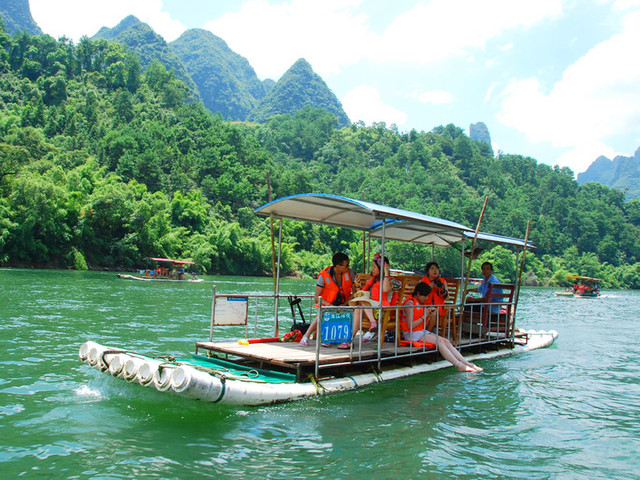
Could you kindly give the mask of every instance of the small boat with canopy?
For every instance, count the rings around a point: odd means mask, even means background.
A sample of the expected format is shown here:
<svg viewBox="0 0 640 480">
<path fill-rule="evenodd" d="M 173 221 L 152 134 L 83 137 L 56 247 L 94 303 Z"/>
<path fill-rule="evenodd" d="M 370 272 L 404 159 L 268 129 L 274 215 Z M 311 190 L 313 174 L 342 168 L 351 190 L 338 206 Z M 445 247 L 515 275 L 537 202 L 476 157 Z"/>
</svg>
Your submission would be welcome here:
<svg viewBox="0 0 640 480">
<path fill-rule="evenodd" d="M 138 275 L 122 274 L 118 274 L 119 278 L 132 280 L 145 281 L 195 282 L 198 283 L 204 280 L 197 278 L 195 273 L 186 271 L 186 267 L 195 265 L 195 262 L 188 260 L 179 260 L 167 258 L 155 257 L 149 257 L 148 259 L 156 264 L 149 268 L 138 270 Z"/>
<path fill-rule="evenodd" d="M 443 360 L 436 344 L 403 342 L 398 319 L 400 307 L 377 304 L 380 322 L 377 340 L 364 343 L 359 332 L 352 332 L 352 317 L 357 306 L 313 307 L 313 294 L 293 296 L 280 292 L 280 267 L 283 221 L 302 221 L 363 231 L 363 264 L 371 257 L 372 241 L 384 258 L 386 242 L 398 241 L 430 246 L 458 246 L 460 253 L 461 276 L 447 279 L 449 294 L 437 321 L 438 334 L 447 338 L 465 358 L 475 362 L 497 357 L 526 352 L 551 345 L 558 334 L 554 331 L 525 331 L 515 327 L 521 273 L 527 248 L 533 248 L 529 241 L 479 232 L 480 222 L 475 230 L 458 223 L 405 210 L 328 194 L 300 194 L 272 201 L 254 211 L 279 223 L 273 294 L 227 294 L 212 286 L 212 304 L 208 338 L 196 341 L 194 354 L 187 358 L 162 358 L 139 354 L 129 349 L 87 341 L 80 347 L 79 358 L 96 368 L 132 383 L 207 402 L 241 405 L 260 405 L 284 402 L 360 388 L 376 383 L 450 367 L 450 363 Z M 471 242 L 471 252 L 479 240 L 498 243 L 516 249 L 519 271 L 514 284 L 493 284 L 484 303 L 465 305 L 465 291 L 468 280 L 468 267 L 465 274 L 465 245 Z M 283 328 L 282 319 L 290 306 L 295 321 L 294 305 L 320 319 L 316 337 L 306 348 L 293 340 L 288 326 Z M 409 293 L 420 280 L 421 276 L 397 270 L 392 276 L 399 298 Z M 248 338 L 252 316 L 255 333 L 258 325 L 269 324 L 273 334 L 265 338 Z M 350 350 L 323 348 L 320 344 L 335 344 L 353 339 Z M 358 281 L 363 282 L 367 276 L 360 274 Z M 292 330 L 303 326 L 294 323 Z"/>
<path fill-rule="evenodd" d="M 573 283 L 573 285 L 565 290 L 555 292 L 556 296 L 561 296 L 581 298 L 595 298 L 601 296 L 601 291 L 599 285 L 602 279 L 592 277 L 572 275 L 567 277 L 567 280 Z"/>
</svg>

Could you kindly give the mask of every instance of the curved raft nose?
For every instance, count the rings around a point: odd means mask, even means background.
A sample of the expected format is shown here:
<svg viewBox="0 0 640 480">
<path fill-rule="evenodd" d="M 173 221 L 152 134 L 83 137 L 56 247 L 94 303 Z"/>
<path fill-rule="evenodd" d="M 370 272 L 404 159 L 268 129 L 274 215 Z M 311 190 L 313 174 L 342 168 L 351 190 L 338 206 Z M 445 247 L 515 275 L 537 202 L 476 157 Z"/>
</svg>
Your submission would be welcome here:
<svg viewBox="0 0 640 480">
<path fill-rule="evenodd" d="M 86 341 L 80 346 L 79 353 L 79 358 L 83 361 L 88 361 L 88 358 L 90 350 L 94 347 L 96 347 L 100 345 L 95 342 L 91 341 Z"/>
<path fill-rule="evenodd" d="M 121 354 L 116 354 L 111 360 L 109 364 L 109 368 L 108 369 L 110 374 L 114 376 L 123 376 L 124 372 L 123 372 L 125 364 L 131 357 L 131 356 L 123 353 Z"/>
<path fill-rule="evenodd" d="M 111 361 L 114 357 L 122 352 L 122 350 L 114 349 L 111 347 L 95 344 L 89 349 L 86 360 L 91 366 L 95 366 L 101 370 L 107 370 Z"/>
<path fill-rule="evenodd" d="M 157 390 L 163 392 L 169 390 L 171 386 L 171 378 L 173 373 L 176 368 L 176 365 L 169 364 L 160 366 L 155 370 L 153 377 L 153 384 Z"/>
<path fill-rule="evenodd" d="M 157 360 L 149 359 L 145 359 L 139 367 L 135 376 L 135 381 L 139 383 L 144 386 L 154 386 L 153 379 L 154 381 L 154 376 L 159 367 L 163 362 Z"/>
<path fill-rule="evenodd" d="M 137 373 L 140 367 L 145 361 L 143 358 L 131 356 L 124 364 L 123 369 L 122 375 L 127 381 L 131 382 L 135 381 Z"/>
</svg>

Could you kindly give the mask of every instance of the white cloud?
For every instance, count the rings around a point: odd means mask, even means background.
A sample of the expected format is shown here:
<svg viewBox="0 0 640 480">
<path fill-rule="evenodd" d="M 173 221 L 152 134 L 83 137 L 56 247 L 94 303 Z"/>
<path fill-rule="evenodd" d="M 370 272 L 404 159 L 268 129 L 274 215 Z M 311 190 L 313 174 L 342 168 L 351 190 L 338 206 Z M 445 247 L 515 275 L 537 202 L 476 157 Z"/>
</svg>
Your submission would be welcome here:
<svg viewBox="0 0 640 480">
<path fill-rule="evenodd" d="M 76 42 L 83 36 L 92 36 L 103 26 L 114 27 L 124 18 L 129 15 L 134 15 L 140 20 L 148 24 L 168 42 L 178 37 L 186 28 L 182 23 L 171 18 L 169 14 L 163 10 L 163 0 L 111 0 L 107 2 L 100 0 L 29 0 L 32 17 L 44 32 L 58 38 L 64 35 Z"/>
<path fill-rule="evenodd" d="M 415 92 L 409 96 L 415 99 L 421 103 L 438 105 L 443 104 L 451 103 L 453 100 L 453 95 L 449 92 L 441 89 L 432 90 L 423 92 Z"/>
<path fill-rule="evenodd" d="M 599 44 L 566 69 L 561 80 L 546 94 L 536 78 L 512 81 L 503 94 L 502 109 L 497 117 L 501 122 L 526 134 L 531 142 L 550 142 L 553 146 L 569 149 L 558 162 L 563 166 L 568 166 L 577 172 L 583 171 L 600 155 L 614 154 L 613 149 L 607 146 L 607 137 L 636 132 L 640 129 L 640 64 L 634 61 L 640 41 L 640 11 L 627 15 L 622 32 Z"/>
<path fill-rule="evenodd" d="M 384 122 L 388 125 L 395 124 L 399 126 L 405 123 L 407 119 L 407 115 L 403 112 L 396 109 L 384 103 L 383 102 L 377 89 L 371 86 L 366 85 L 362 85 L 347 92 L 342 101 L 343 108 L 352 122 L 362 121 L 366 124 L 371 124 L 375 122 Z"/>
<path fill-rule="evenodd" d="M 247 58 L 259 76 L 276 80 L 299 58 L 304 58 L 309 61 L 316 72 L 324 77 L 338 72 L 342 67 L 356 63 L 362 56 L 360 52 L 369 41 L 370 33 L 365 15 L 355 13 L 354 8 L 360 4 L 362 0 L 326 0 L 322 1 L 296 0 L 274 4 L 264 0 L 249 0 L 242 4 L 240 11 L 229 13 L 202 26 L 225 40 L 233 50 Z"/>
<path fill-rule="evenodd" d="M 617 0 L 615 1 L 614 2 L 614 8 L 621 10 L 634 9 L 640 7 L 640 0 Z"/>
<path fill-rule="evenodd" d="M 471 49 L 483 48 L 488 40 L 500 36 L 507 30 L 524 28 L 562 14 L 562 0 L 539 0 L 535 2 L 515 2 L 511 0 L 435 0 L 417 3 L 415 7 L 392 19 L 382 35 L 372 32 L 367 15 L 355 12 L 363 0 L 328 0 L 322 1 L 292 0 L 275 3 L 265 0 L 249 0 L 243 3 L 239 11 L 227 14 L 202 26 L 227 41 L 231 48 L 247 58 L 259 76 L 277 79 L 300 57 L 307 59 L 318 73 L 324 77 L 338 73 L 344 68 L 364 60 L 379 62 L 404 62 L 412 66 L 428 64 L 436 60 L 466 54 Z"/>
<path fill-rule="evenodd" d="M 412 9 L 399 16 L 389 25 L 374 52 L 374 58 L 426 64 L 454 56 L 466 55 L 469 49 L 483 49 L 489 39 L 498 37 L 508 30 L 532 26 L 537 23 L 560 15 L 562 11 L 562 0 L 539 0 L 535 2 L 516 2 L 512 0 L 434 0 L 427 2 L 420 2 Z"/>
</svg>

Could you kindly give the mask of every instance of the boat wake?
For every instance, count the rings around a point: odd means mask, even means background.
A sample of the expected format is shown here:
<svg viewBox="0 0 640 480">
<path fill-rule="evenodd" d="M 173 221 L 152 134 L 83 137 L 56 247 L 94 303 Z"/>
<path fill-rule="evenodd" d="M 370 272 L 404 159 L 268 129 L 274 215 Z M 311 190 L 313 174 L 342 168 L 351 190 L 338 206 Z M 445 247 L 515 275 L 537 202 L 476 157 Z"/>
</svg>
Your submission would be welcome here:
<svg viewBox="0 0 640 480">
<path fill-rule="evenodd" d="M 96 389 L 92 388 L 87 385 L 82 385 L 74 390 L 74 392 L 78 397 L 82 397 L 83 399 L 92 400 L 99 400 L 105 397 Z"/>
</svg>

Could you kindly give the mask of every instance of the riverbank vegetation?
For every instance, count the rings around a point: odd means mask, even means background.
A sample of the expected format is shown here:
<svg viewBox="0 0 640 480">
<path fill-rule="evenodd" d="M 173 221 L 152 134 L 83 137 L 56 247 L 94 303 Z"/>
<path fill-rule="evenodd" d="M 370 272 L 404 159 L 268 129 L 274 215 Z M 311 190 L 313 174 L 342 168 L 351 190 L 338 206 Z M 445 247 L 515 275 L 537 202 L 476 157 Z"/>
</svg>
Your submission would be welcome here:
<svg viewBox="0 0 640 480">
<path fill-rule="evenodd" d="M 640 201 L 625 202 L 624 193 L 598 184 L 577 185 L 571 170 L 544 165 L 526 156 L 492 152 L 490 145 L 472 140 L 455 125 L 440 126 L 429 132 L 399 132 L 394 126 L 354 124 L 338 130 L 335 115 L 308 107 L 293 115 L 274 116 L 264 124 L 228 122 L 189 99 L 189 89 L 158 61 L 142 72 L 139 59 L 116 43 L 83 39 L 76 45 L 68 40 L 22 34 L 11 36 L 0 31 L 0 265 L 60 268 L 131 269 L 143 265 L 146 256 L 190 258 L 211 274 L 264 275 L 271 271 L 270 221 L 254 216 L 252 210 L 268 200 L 268 176 L 273 198 L 306 192 L 333 193 L 420 212 L 475 226 L 486 195 L 490 198 L 481 230 L 523 238 L 528 220 L 532 225 L 530 239 L 538 249 L 527 252 L 527 282 L 549 285 L 561 284 L 569 273 L 603 278 L 605 287 L 640 288 Z M 332 251 L 349 252 L 357 269 L 361 264 L 362 241 L 360 233 L 285 221 L 282 271 L 287 275 L 314 275 L 329 262 Z M 422 269 L 432 250 L 411 245 L 389 244 L 388 253 L 395 268 Z M 510 250 L 487 245 L 479 260 L 492 260 L 502 280 L 513 280 L 516 259 Z M 455 274 L 461 261 L 455 249 L 436 249 L 435 254 L 447 274 Z M 479 261 L 471 274 L 479 276 Z"/>
</svg>

